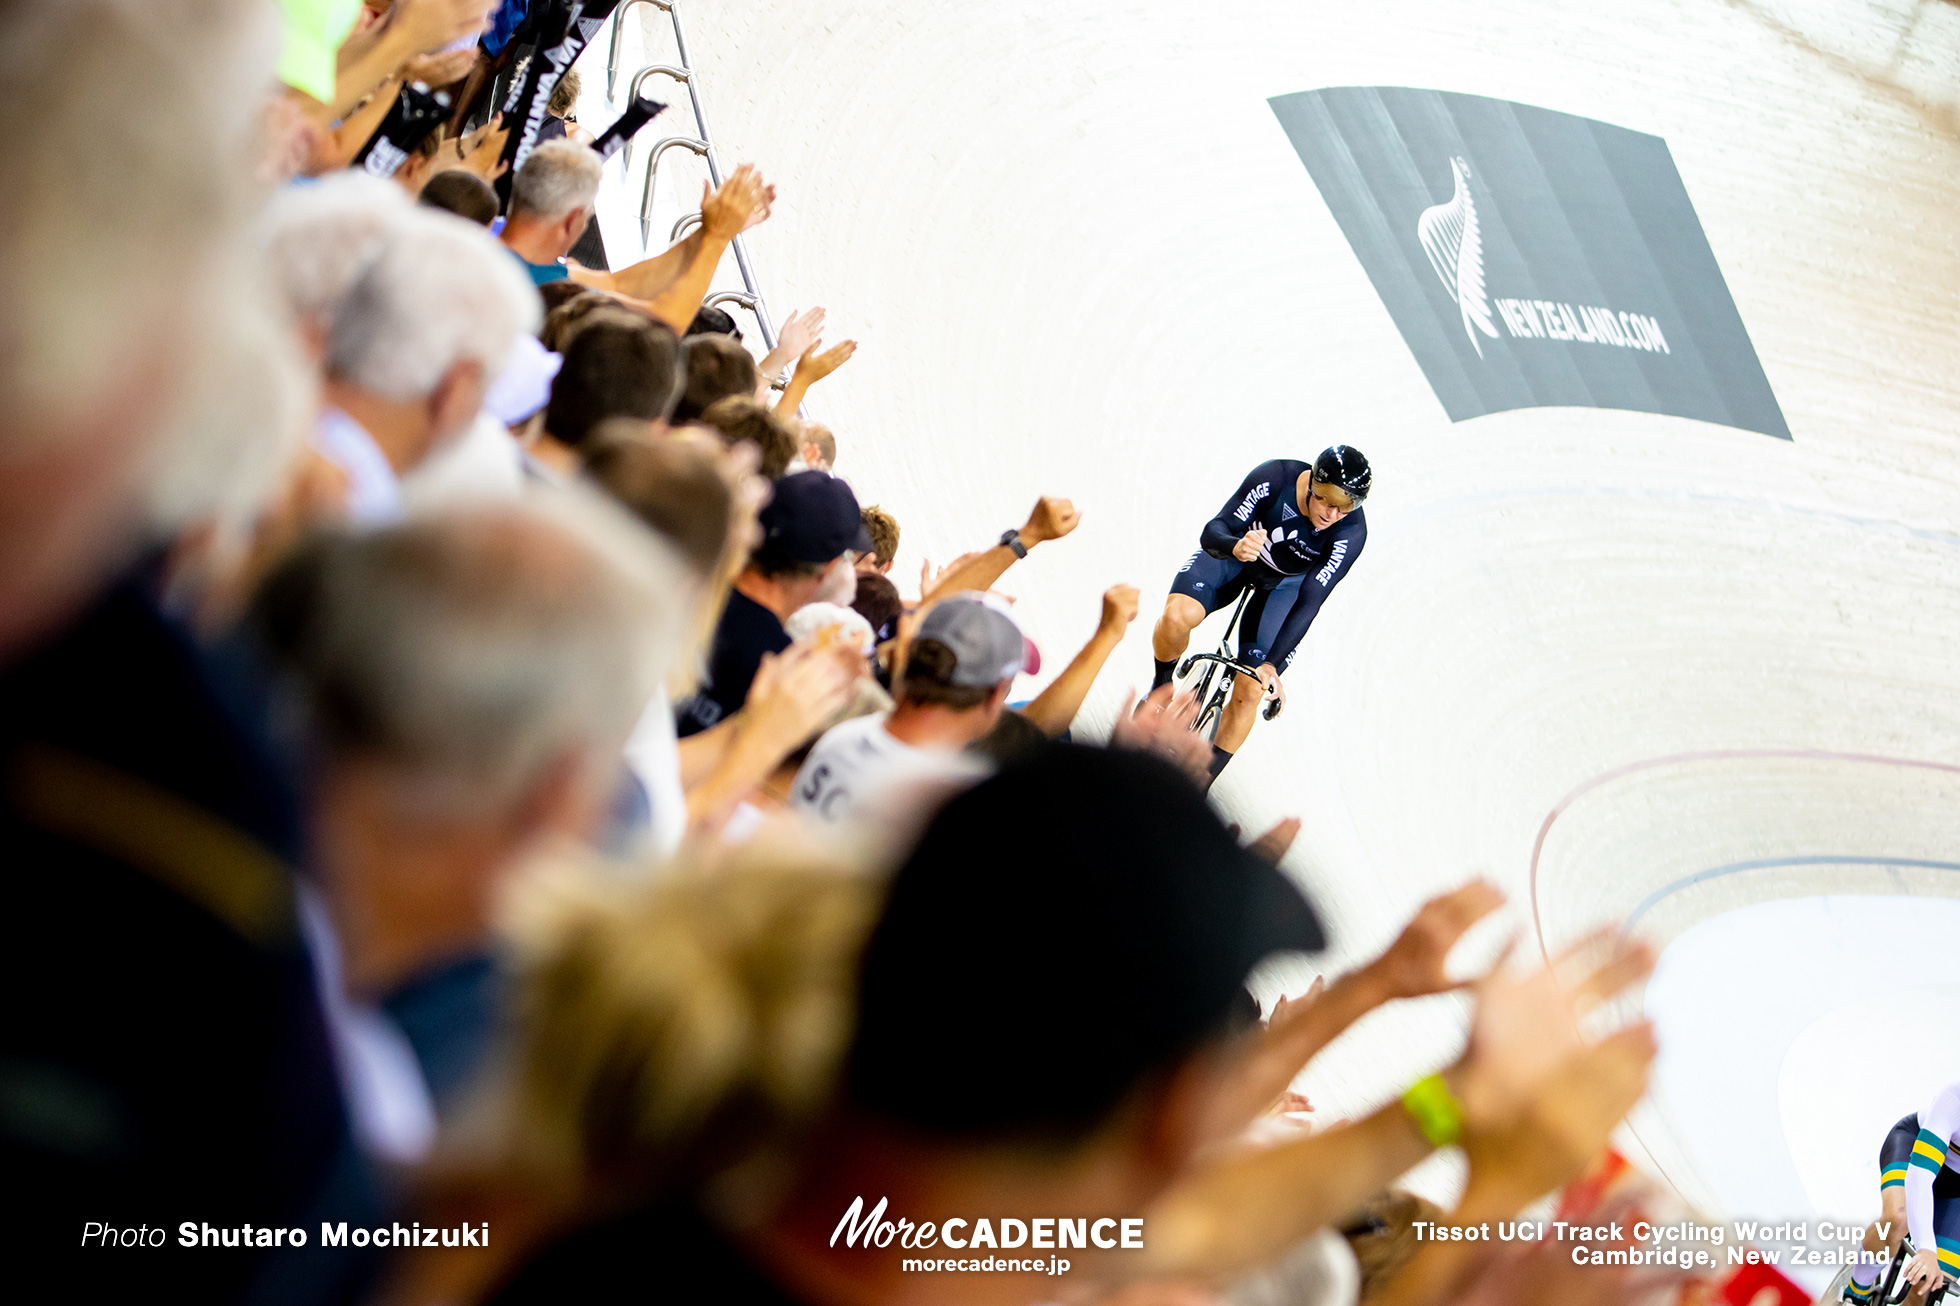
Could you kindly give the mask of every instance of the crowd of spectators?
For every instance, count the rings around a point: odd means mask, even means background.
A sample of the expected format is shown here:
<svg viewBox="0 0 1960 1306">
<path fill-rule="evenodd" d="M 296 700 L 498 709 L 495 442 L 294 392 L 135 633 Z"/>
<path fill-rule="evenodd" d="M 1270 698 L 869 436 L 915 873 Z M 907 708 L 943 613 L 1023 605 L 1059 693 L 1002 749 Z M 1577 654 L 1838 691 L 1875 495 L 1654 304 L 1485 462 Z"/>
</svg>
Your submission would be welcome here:
<svg viewBox="0 0 1960 1306">
<path fill-rule="evenodd" d="M 563 81 L 544 87 L 555 125 L 511 169 L 493 99 L 559 0 L 15 0 L 0 7 L 0 170 L 0 795 L 9 895 L 0 1107 L 17 1246 L 126 1300 L 317 1302 L 1047 1302 L 1345 1301 L 1288 1270 L 1338 1229 L 1361 1241 L 1416 1217 L 1389 1184 L 1440 1147 L 1462 1147 L 1468 1181 L 1444 1223 L 1508 1219 L 1576 1174 L 1640 1095 L 1654 1050 L 1645 1025 L 1585 1025 L 1652 965 L 1639 943 L 1599 938 L 1549 969 L 1507 964 L 1466 982 L 1445 961 L 1502 895 L 1479 881 L 1426 904 L 1377 960 L 1262 1014 L 1244 985 L 1263 958 L 1326 947 L 1326 927 L 1280 863 L 1297 821 L 1245 843 L 1209 806 L 1191 702 L 1164 689 L 1125 711 L 1110 739 L 1081 739 L 1075 716 L 1138 612 L 1138 590 L 1112 583 L 1083 647 L 1042 656 L 994 584 L 1032 550 L 1059 567 L 1079 510 L 1044 496 L 1018 527 L 905 589 L 891 577 L 901 525 L 850 487 L 853 438 L 805 419 L 803 401 L 856 347 L 823 344 L 823 310 L 795 314 L 762 360 L 705 297 L 732 239 L 769 216 L 775 191 L 748 165 L 704 192 L 699 225 L 666 251 L 616 270 L 572 255 L 591 236 L 601 166 Z M 1467 991 L 1464 1051 L 1371 1115 L 1315 1126 L 1293 1080 L 1341 1031 L 1386 1002 Z M 1487 1244 L 1402 1240 L 1366 1260 L 1369 1302 L 1619 1300 L 1624 1277 L 1552 1280 L 1490 1265 Z M 1007 1272 L 906 1272 L 901 1258 L 996 1255 L 951 1249 L 952 1220 L 1096 1228 Z M 406 145 L 377 133 L 437 90 L 447 118 Z M 886 1215 L 948 1231 L 933 1251 L 875 1232 Z M 870 1237 L 838 1238 L 839 1219 L 876 1208 Z M 1028 702 L 1015 687 L 1050 659 L 1055 676 Z"/>
</svg>

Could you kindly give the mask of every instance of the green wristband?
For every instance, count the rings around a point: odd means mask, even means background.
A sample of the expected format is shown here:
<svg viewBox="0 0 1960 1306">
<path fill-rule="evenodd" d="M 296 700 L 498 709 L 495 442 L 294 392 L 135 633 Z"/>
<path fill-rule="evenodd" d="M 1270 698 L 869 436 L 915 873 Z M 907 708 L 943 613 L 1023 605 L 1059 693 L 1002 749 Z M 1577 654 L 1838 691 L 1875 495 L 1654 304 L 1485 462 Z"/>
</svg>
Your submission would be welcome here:
<svg viewBox="0 0 1960 1306">
<path fill-rule="evenodd" d="M 1439 1072 L 1429 1075 L 1412 1086 L 1401 1098 L 1402 1105 L 1424 1137 L 1436 1147 L 1453 1145 L 1460 1140 L 1463 1120 L 1462 1107 Z"/>
</svg>

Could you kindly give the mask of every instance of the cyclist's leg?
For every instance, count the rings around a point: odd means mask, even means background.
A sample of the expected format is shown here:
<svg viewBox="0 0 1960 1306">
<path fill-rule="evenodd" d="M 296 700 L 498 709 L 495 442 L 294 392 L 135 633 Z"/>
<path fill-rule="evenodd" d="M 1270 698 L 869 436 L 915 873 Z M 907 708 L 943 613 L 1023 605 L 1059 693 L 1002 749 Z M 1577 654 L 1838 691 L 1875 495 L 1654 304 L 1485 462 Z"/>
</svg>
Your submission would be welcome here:
<svg viewBox="0 0 1960 1306">
<path fill-rule="evenodd" d="M 1303 577 L 1289 577 L 1269 592 L 1255 594 L 1248 604 L 1240 625 L 1238 655 L 1240 661 L 1255 666 L 1268 662 L 1268 652 L 1299 593 Z M 1227 755 L 1223 761 L 1214 753 L 1214 776 L 1249 735 L 1264 697 L 1262 684 L 1257 680 L 1243 675 L 1235 677 L 1232 700 L 1223 714 L 1215 746 Z"/>
<path fill-rule="evenodd" d="M 1199 550 L 1184 563 L 1174 579 L 1163 612 L 1154 629 L 1152 638 L 1155 667 L 1152 690 L 1172 680 L 1177 662 L 1187 648 L 1191 631 L 1221 606 L 1235 599 L 1245 565 L 1235 560 L 1220 560 Z"/>
</svg>

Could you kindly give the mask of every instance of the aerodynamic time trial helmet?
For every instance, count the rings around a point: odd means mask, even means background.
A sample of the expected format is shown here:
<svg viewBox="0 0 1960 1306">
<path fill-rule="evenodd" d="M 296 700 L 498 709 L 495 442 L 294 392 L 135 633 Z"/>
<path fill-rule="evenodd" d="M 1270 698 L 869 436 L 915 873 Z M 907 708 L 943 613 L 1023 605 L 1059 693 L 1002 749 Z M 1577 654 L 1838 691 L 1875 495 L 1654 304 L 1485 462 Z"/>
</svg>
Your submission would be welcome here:
<svg viewBox="0 0 1960 1306">
<path fill-rule="evenodd" d="M 1343 445 L 1336 445 L 1323 450 L 1314 462 L 1314 482 L 1333 485 L 1344 491 L 1358 503 L 1366 498 L 1372 483 L 1372 472 L 1369 462 L 1359 450 Z"/>
</svg>

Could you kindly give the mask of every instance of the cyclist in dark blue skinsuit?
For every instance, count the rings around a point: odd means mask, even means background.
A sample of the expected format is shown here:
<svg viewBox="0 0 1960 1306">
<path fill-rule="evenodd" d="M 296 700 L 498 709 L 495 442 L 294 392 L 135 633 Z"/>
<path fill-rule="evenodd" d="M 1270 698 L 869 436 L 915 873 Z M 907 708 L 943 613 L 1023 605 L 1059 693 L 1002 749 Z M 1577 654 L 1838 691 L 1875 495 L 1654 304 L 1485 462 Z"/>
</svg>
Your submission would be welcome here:
<svg viewBox="0 0 1960 1306">
<path fill-rule="evenodd" d="M 1290 663 L 1300 641 L 1332 589 L 1351 570 L 1366 540 L 1367 526 L 1361 504 L 1371 485 L 1371 469 L 1360 451 L 1337 445 L 1323 451 L 1313 463 L 1279 458 L 1258 465 L 1200 534 L 1200 549 L 1180 569 L 1152 638 L 1156 672 L 1153 688 L 1169 682 L 1195 628 L 1206 616 L 1236 601 L 1243 589 L 1253 589 L 1239 623 L 1239 660 L 1260 668 L 1260 680 L 1237 676 L 1232 699 L 1220 720 L 1211 767 L 1214 779 L 1249 734 L 1258 703 Z"/>
</svg>

